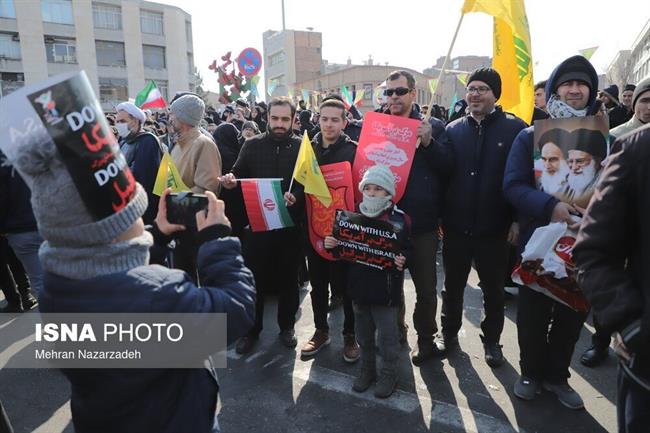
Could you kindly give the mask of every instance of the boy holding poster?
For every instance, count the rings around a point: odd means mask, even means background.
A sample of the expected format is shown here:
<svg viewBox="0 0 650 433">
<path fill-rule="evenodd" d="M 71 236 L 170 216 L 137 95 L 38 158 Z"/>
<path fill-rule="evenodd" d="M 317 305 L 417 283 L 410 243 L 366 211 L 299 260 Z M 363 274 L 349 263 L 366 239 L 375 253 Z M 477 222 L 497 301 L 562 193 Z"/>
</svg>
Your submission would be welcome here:
<svg viewBox="0 0 650 433">
<path fill-rule="evenodd" d="M 394 256 L 394 266 L 383 269 L 379 269 L 359 263 L 351 263 L 348 276 L 348 289 L 354 304 L 356 337 L 361 347 L 361 374 L 353 383 L 353 390 L 359 392 L 367 390 L 376 379 L 375 330 L 378 330 L 383 362 L 374 395 L 379 398 L 386 398 L 391 395 L 397 385 L 397 365 L 400 347 L 398 325 L 398 314 L 403 301 L 404 267 L 407 259 L 403 252 Z M 359 189 L 363 194 L 363 198 L 357 210 L 366 217 L 387 221 L 401 228 L 403 251 L 407 241 L 410 222 L 406 214 L 397 208 L 392 201 L 395 191 L 395 178 L 388 166 L 376 165 L 366 171 L 359 185 Z M 336 248 L 340 241 L 328 235 L 325 239 L 325 248 L 330 249 Z"/>
</svg>

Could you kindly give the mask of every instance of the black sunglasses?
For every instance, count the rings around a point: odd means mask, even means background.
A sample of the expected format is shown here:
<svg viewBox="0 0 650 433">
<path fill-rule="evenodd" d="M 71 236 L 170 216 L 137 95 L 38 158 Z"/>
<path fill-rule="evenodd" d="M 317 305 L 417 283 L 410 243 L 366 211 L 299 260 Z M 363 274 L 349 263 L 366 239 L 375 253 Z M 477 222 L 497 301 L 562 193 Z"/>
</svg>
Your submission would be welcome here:
<svg viewBox="0 0 650 433">
<path fill-rule="evenodd" d="M 411 89 L 404 87 L 396 87 L 398 88 L 390 89 L 385 89 L 384 91 L 384 95 L 390 97 L 395 93 L 399 96 L 403 96 L 410 92 L 412 90 Z"/>
</svg>

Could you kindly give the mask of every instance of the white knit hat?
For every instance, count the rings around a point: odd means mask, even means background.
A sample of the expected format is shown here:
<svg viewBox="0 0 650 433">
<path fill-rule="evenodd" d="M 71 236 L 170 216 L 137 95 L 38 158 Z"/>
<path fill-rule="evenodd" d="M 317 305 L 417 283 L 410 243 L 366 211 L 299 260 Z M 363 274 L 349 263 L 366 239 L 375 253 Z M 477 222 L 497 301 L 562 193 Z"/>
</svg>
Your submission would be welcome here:
<svg viewBox="0 0 650 433">
<path fill-rule="evenodd" d="M 395 196 L 395 177 L 391 170 L 387 166 L 381 165 L 374 165 L 366 170 L 360 183 L 359 184 L 359 191 L 363 191 L 364 186 L 367 184 L 374 184 L 386 190 L 391 196 Z"/>
</svg>

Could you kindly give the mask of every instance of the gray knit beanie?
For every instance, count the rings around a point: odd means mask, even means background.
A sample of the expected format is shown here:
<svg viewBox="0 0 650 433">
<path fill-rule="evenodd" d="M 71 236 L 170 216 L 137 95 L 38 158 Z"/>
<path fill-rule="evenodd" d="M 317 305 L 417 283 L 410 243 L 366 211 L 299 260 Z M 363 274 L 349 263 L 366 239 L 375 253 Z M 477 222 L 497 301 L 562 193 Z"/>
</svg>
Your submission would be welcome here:
<svg viewBox="0 0 650 433">
<path fill-rule="evenodd" d="M 366 170 L 359 185 L 359 191 L 363 191 L 364 186 L 367 184 L 373 184 L 379 186 L 388 192 L 391 196 L 395 197 L 395 178 L 390 168 L 384 165 L 374 165 Z"/>
<path fill-rule="evenodd" d="M 205 103 L 198 97 L 190 93 L 179 98 L 171 104 L 171 111 L 178 120 L 193 127 L 196 127 L 204 117 Z"/>
<path fill-rule="evenodd" d="M 638 100 L 641 96 L 642 94 L 650 90 L 650 77 L 645 78 L 645 79 L 638 83 L 634 91 L 633 96 L 632 108 L 635 110 L 635 107 Z"/>
<path fill-rule="evenodd" d="M 139 184 L 135 183 L 135 191 L 126 205 L 118 211 L 97 221 L 84 202 L 54 143 L 50 140 L 43 140 L 19 148 L 14 160 L 10 161 L 25 179 L 31 190 L 31 201 L 40 234 L 45 240 L 39 252 L 43 268 L 47 271 L 73 279 L 84 279 L 126 270 L 145 264 L 148 259 L 148 249 L 151 244 L 151 237 L 148 233 L 127 242 L 113 243 L 114 239 L 131 227 L 144 213 L 147 208 L 147 195 Z M 119 153 L 118 158 L 124 157 Z"/>
</svg>

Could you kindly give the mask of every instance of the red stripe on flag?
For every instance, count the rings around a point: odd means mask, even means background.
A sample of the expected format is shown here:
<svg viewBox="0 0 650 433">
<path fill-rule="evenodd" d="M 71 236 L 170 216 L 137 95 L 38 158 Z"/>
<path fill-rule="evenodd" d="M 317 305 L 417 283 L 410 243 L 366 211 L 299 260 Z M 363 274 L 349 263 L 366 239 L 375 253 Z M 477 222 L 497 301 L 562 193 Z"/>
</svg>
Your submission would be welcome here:
<svg viewBox="0 0 650 433">
<path fill-rule="evenodd" d="M 267 226 L 263 214 L 260 203 L 257 185 L 257 181 L 241 181 L 242 192 L 248 217 L 250 225 L 253 231 L 267 231 Z"/>
<path fill-rule="evenodd" d="M 144 104 L 140 108 L 144 110 L 144 109 L 151 108 L 163 108 L 163 109 L 167 107 L 165 102 L 163 98 L 159 98 Z"/>
</svg>

